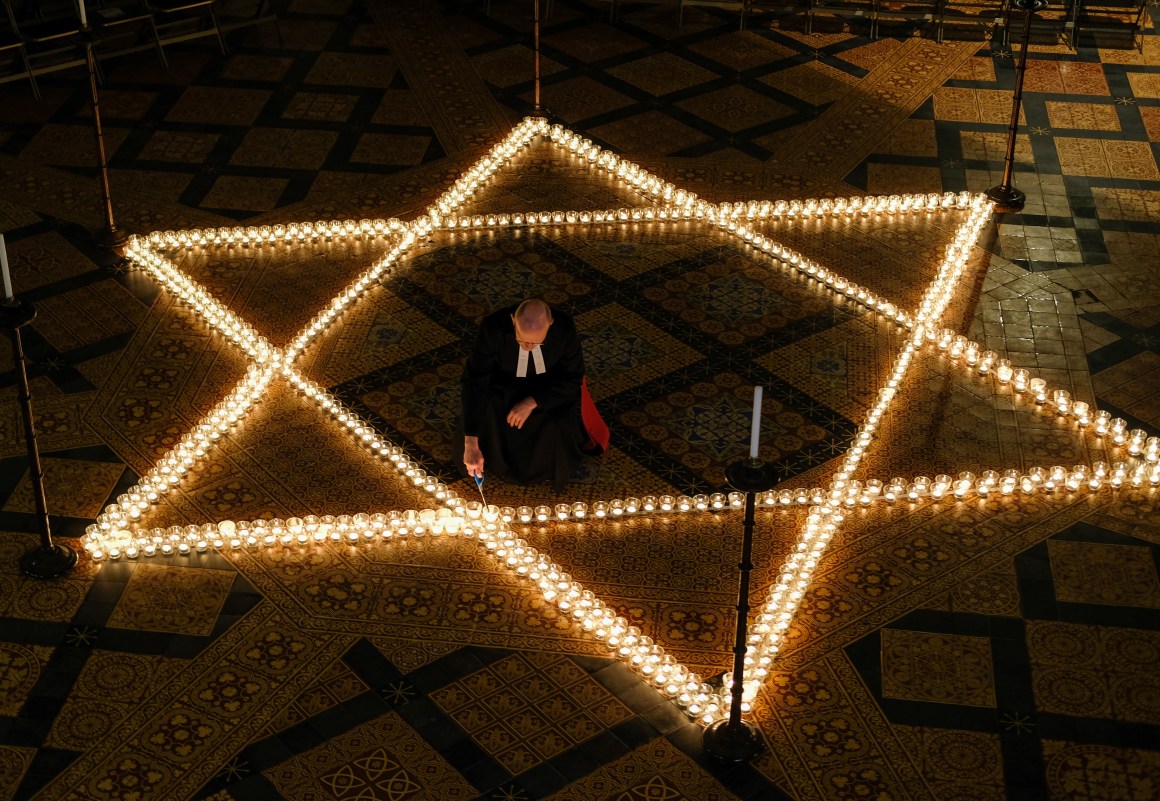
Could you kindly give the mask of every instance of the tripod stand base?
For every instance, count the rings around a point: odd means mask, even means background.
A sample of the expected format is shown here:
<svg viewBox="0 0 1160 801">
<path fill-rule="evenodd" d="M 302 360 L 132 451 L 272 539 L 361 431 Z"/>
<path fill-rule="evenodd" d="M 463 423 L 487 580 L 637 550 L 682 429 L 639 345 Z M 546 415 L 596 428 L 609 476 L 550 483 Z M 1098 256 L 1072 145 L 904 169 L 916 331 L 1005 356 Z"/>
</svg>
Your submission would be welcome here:
<svg viewBox="0 0 1160 801">
<path fill-rule="evenodd" d="M 37 579 L 51 579 L 60 577 L 69 572 L 77 564 L 78 558 L 77 553 L 71 548 L 66 545 L 57 543 L 48 547 L 38 546 L 25 553 L 21 558 L 21 568 L 24 574 Z"/>
<path fill-rule="evenodd" d="M 707 754 L 720 761 L 730 763 L 741 763 L 749 761 L 764 750 L 764 741 L 756 727 L 741 719 L 736 726 L 731 726 L 729 720 L 725 719 L 708 726 L 703 734 L 703 746 Z"/>
<path fill-rule="evenodd" d="M 998 185 L 989 189 L 984 193 L 995 205 L 995 210 L 999 212 L 1017 212 L 1022 210 L 1026 202 L 1026 194 L 1011 186 Z"/>
<path fill-rule="evenodd" d="M 126 244 L 129 238 L 129 234 L 115 225 L 111 227 L 106 226 L 93 233 L 93 237 L 94 243 L 99 247 L 110 250 L 118 250 Z"/>
</svg>

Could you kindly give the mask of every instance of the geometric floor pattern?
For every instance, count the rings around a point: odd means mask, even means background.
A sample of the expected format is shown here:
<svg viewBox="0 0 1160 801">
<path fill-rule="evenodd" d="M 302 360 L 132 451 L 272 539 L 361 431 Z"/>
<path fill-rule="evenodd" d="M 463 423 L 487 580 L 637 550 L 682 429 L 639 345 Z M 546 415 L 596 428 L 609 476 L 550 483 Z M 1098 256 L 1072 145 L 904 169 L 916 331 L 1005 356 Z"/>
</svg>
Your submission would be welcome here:
<svg viewBox="0 0 1160 801">
<path fill-rule="evenodd" d="M 469 550 L 413 541 L 351 552 L 321 547 L 309 562 L 196 554 L 181 562 L 87 564 L 50 585 L 20 577 L 17 561 L 36 531 L 8 353 L 0 354 L 0 766 L 0 798 L 126 795 L 188 799 L 329 798 L 1150 798 L 1159 784 L 1160 529 L 1153 506 L 1103 495 L 1060 505 L 1032 501 L 999 514 L 925 503 L 911 516 L 877 508 L 849 521 L 823 561 L 754 712 L 768 749 L 751 764 L 729 769 L 704 759 L 698 728 L 568 621 Z M 466 233 L 423 249 L 393 294 L 319 350 L 310 369 L 348 405 L 405 427 L 388 434 L 439 471 L 455 467 L 440 389 L 476 318 L 533 287 L 582 318 L 591 383 L 623 450 L 613 468 L 596 462 L 574 488 L 614 498 L 600 474 L 631 463 L 638 479 L 690 494 L 718 489 L 731 444 L 679 442 L 664 430 L 694 386 L 699 404 L 726 415 L 758 377 L 786 408 L 762 437 L 787 479 L 820 485 L 900 343 L 865 315 L 812 302 L 791 279 L 756 270 L 724 239 L 704 231 L 619 245 L 591 233 L 569 239 Z M 530 7 L 508 3 L 295 2 L 277 4 L 283 35 L 264 25 L 231 32 L 228 56 L 203 40 L 171 48 L 167 72 L 150 51 L 107 61 L 102 100 L 118 219 L 131 231 L 415 214 L 529 109 Z M 1013 76 L 1012 48 L 964 35 L 941 45 L 900 28 L 871 41 L 862 27 L 756 16 L 742 32 L 733 12 L 691 8 L 678 28 L 675 4 L 609 4 L 555 1 L 544 25 L 545 105 L 571 127 L 710 200 L 984 189 L 998 182 Z M 1037 38 L 1029 64 L 1015 183 L 1030 195 L 1024 213 L 1000 217 L 984 238 L 985 272 L 947 311 L 952 327 L 1151 435 L 1160 432 L 1160 289 L 1156 278 L 1160 64 L 1151 34 L 1142 52 L 1080 39 L 1078 50 Z M 140 478 L 246 369 L 230 349 L 142 275 L 99 266 L 86 233 L 100 222 L 84 84 L 76 71 L 41 76 L 42 101 L 20 83 L 0 84 L 0 166 L 7 188 L 0 206 L 16 290 L 39 309 L 26 338 L 54 532 L 69 539 Z M 727 517 L 545 526 L 536 544 L 684 663 L 710 676 L 729 666 L 737 532 Z M 400 494 L 369 469 L 337 469 L 312 446 L 323 430 L 279 398 L 168 513 L 177 521 L 288 515 L 308 505 L 345 511 Z M 960 414 L 971 388 L 934 371 L 911 377 L 927 394 L 921 433 L 880 457 L 873 474 L 933 474 L 946 464 L 1074 464 L 1094 459 L 1001 408 L 985 419 Z M 866 230 L 848 252 L 831 237 L 802 237 L 818 259 L 904 281 L 936 243 L 911 230 Z M 620 206 L 600 182 L 570 182 L 533 156 L 495 201 L 505 209 L 542 208 L 553 191 L 564 209 Z M 754 561 L 777 565 L 799 521 L 783 511 L 762 513 Z M 358 596 L 358 581 L 373 581 L 375 614 L 340 628 L 330 606 Z M 219 285 L 256 304 L 264 291 L 258 263 L 248 283 L 224 264 Z M 296 331 L 295 307 L 274 304 L 257 329 Z M 752 339 L 728 342 L 713 313 L 737 320 L 749 308 Z M 118 785 L 80 789 L 100 769 Z M 728 378 L 730 357 L 759 371 Z M 759 567 L 755 592 L 777 579 Z M 301 269 L 330 275 L 321 256 Z"/>
</svg>

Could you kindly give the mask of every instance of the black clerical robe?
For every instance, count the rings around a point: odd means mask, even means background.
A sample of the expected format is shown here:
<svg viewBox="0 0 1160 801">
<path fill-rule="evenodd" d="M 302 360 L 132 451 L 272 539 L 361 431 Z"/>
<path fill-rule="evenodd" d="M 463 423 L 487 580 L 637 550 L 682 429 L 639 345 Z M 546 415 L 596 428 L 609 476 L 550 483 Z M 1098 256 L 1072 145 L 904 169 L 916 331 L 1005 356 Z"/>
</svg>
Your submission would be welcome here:
<svg viewBox="0 0 1160 801">
<path fill-rule="evenodd" d="M 580 403 L 584 366 L 580 339 L 570 314 L 553 311 L 554 320 L 540 348 L 545 372 L 538 374 L 536 360 L 528 354 L 525 377 L 517 377 L 520 349 L 511 317 L 516 307 L 512 306 L 496 312 L 483 319 L 476 344 L 466 363 L 461 379 L 463 432 L 467 436 L 477 436 L 485 461 L 485 472 L 525 484 L 551 479 L 557 490 L 563 490 L 581 460 L 582 431 Z M 536 398 L 536 408 L 520 429 L 512 427 L 505 420 L 512 406 L 528 397 Z"/>
</svg>

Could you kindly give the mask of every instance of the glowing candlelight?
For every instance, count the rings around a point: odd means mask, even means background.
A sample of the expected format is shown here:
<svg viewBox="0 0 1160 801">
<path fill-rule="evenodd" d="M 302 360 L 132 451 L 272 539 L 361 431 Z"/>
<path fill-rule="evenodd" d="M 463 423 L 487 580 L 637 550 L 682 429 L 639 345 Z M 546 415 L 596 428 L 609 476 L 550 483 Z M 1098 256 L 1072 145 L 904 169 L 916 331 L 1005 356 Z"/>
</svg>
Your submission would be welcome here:
<svg viewBox="0 0 1160 801">
<path fill-rule="evenodd" d="M 750 459 L 758 459 L 758 453 L 760 433 L 761 409 L 763 390 L 763 386 L 759 385 L 754 387 L 754 392 L 753 407 L 751 429 L 750 452 Z"/>
</svg>

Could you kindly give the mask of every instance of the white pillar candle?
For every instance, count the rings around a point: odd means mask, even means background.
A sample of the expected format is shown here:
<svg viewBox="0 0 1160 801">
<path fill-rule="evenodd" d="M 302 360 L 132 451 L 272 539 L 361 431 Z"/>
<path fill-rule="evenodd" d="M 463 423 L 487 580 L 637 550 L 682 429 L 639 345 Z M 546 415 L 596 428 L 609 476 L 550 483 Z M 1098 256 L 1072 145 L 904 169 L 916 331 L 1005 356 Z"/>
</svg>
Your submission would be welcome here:
<svg viewBox="0 0 1160 801">
<path fill-rule="evenodd" d="M 78 0 L 79 13 L 81 25 L 83 27 L 87 26 L 87 20 L 86 11 L 85 7 L 84 0 Z"/>
<path fill-rule="evenodd" d="M 750 459 L 758 459 L 758 453 L 760 433 L 761 409 L 763 390 L 763 386 L 759 385 L 754 387 L 754 392 L 753 407 L 751 429 L 750 452 Z"/>
<path fill-rule="evenodd" d="M 3 290 L 5 300 L 12 300 L 14 296 L 12 286 L 9 266 L 4 235 L 0 232 L 0 271 L 2 271 Z"/>
</svg>

